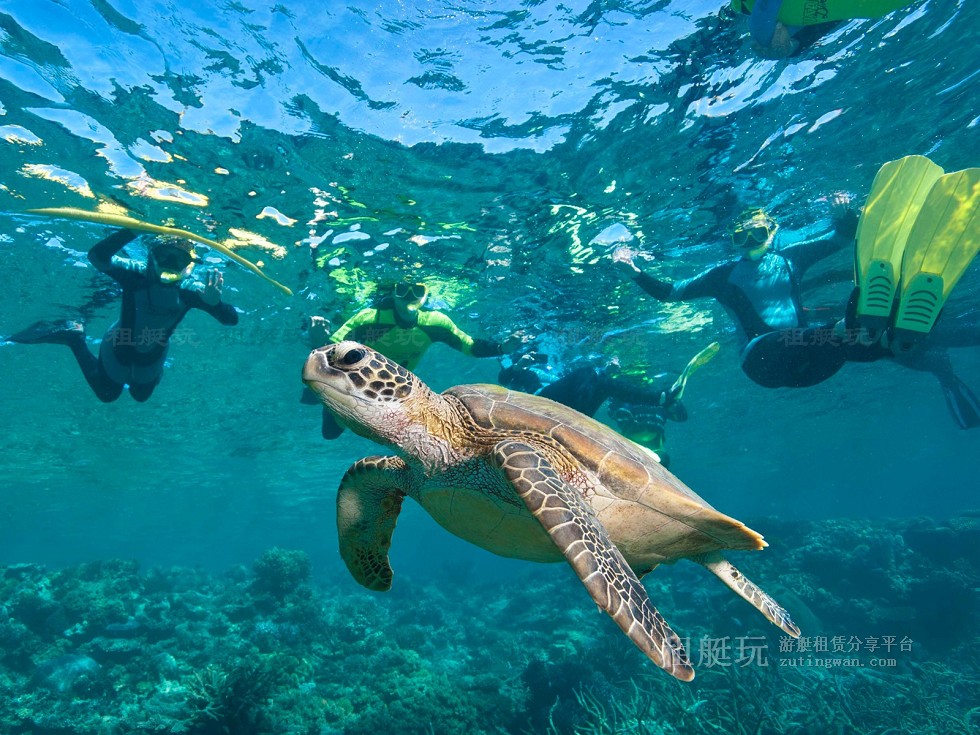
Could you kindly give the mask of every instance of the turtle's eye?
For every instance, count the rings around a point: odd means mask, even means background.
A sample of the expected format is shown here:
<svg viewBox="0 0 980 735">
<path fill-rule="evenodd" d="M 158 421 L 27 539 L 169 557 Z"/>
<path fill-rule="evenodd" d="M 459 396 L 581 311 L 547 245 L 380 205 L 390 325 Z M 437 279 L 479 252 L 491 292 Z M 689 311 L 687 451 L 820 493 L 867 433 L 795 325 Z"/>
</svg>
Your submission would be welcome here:
<svg viewBox="0 0 980 735">
<path fill-rule="evenodd" d="M 342 365 L 347 366 L 351 366 L 361 361 L 365 356 L 365 351 L 361 349 L 355 348 L 350 350 L 340 357 L 337 361 Z"/>
</svg>

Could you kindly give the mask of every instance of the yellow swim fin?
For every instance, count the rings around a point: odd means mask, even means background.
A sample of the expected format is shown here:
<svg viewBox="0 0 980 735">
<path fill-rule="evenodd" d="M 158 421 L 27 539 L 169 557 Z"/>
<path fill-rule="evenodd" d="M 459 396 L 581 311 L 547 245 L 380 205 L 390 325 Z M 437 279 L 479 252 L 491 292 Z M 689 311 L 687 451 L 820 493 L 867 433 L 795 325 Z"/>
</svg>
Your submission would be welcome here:
<svg viewBox="0 0 980 735">
<path fill-rule="evenodd" d="M 980 168 L 972 168 L 944 175 L 935 182 L 909 235 L 902 267 L 901 293 L 895 321 L 895 336 L 901 340 L 910 340 L 929 332 L 932 328 L 951 291 L 980 249 L 980 218 L 977 211 L 980 206 Z"/>
<path fill-rule="evenodd" d="M 712 342 L 691 359 L 673 385 L 670 392 L 673 396 L 675 400 L 680 400 L 683 396 L 684 391 L 689 377 L 699 368 L 711 360 L 717 354 L 720 349 L 720 344 L 716 342 Z"/>
<path fill-rule="evenodd" d="M 26 210 L 28 213 L 109 225 L 144 232 L 180 237 L 197 242 L 220 252 L 278 288 L 284 293 L 291 296 L 292 292 L 289 288 L 268 276 L 255 264 L 242 257 L 224 245 L 208 238 L 203 237 L 187 230 L 148 223 L 123 215 L 72 208 L 42 208 Z"/>
<path fill-rule="evenodd" d="M 931 188 L 943 173 L 942 168 L 923 156 L 909 156 L 884 164 L 877 173 L 863 211 L 856 234 L 855 257 L 855 283 L 859 290 L 857 314 L 859 324 L 865 328 L 882 329 L 887 326 L 892 311 L 901 273 L 903 255 L 909 234 Z"/>
</svg>

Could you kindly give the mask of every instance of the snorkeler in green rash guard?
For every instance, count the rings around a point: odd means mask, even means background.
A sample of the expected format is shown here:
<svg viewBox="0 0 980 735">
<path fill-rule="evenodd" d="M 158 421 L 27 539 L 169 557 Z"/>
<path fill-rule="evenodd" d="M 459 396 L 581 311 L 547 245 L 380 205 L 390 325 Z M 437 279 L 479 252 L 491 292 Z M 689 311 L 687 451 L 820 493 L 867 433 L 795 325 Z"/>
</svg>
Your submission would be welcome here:
<svg viewBox="0 0 980 735">
<path fill-rule="evenodd" d="M 96 268 L 116 281 L 122 287 L 122 305 L 120 317 L 104 334 L 97 357 L 88 350 L 83 324 L 71 321 L 39 322 L 7 338 L 11 342 L 25 344 L 63 344 L 70 348 L 86 380 L 98 398 L 105 403 L 115 401 L 127 386 L 133 399 L 146 402 L 162 378 L 171 335 L 191 308 L 204 311 L 223 324 L 231 326 L 238 323 L 238 314 L 234 307 L 222 301 L 223 277 L 218 269 L 209 270 L 205 283 L 188 280 L 195 266 L 202 262 L 189 240 L 168 236 L 146 237 L 148 256 L 146 263 L 115 255 L 139 234 L 123 228 L 93 246 L 87 256 Z"/>
<path fill-rule="evenodd" d="M 472 337 L 464 332 L 444 313 L 423 309 L 429 293 L 423 283 L 397 283 L 390 292 L 383 294 L 377 306 L 360 311 L 328 336 L 326 332 L 326 321 L 318 317 L 312 318 L 310 328 L 312 341 L 319 347 L 325 344 L 351 340 L 366 344 L 409 370 L 414 370 L 432 343 L 441 342 L 466 355 L 476 357 L 494 357 L 502 354 L 502 346 L 495 342 Z M 337 438 L 344 430 L 325 407 L 322 416 L 322 436 L 328 440 Z"/>
<path fill-rule="evenodd" d="M 861 18 L 877 18 L 910 4 L 910 0 L 732 0 L 731 6 L 736 11 L 749 15 L 749 30 L 761 56 L 773 59 L 793 56 L 833 29 L 840 21 Z"/>
</svg>

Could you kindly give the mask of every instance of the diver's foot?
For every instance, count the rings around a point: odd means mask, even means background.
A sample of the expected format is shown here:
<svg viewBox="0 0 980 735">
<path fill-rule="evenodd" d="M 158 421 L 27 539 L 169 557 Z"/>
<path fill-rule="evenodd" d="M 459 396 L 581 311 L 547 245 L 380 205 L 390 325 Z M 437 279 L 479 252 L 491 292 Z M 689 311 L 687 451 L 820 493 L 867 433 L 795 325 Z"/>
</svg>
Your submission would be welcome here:
<svg viewBox="0 0 980 735">
<path fill-rule="evenodd" d="M 84 327 L 80 322 L 69 320 L 60 320 L 58 321 L 38 321 L 23 330 L 7 337 L 6 341 L 22 344 L 63 344 L 67 345 L 78 339 L 84 339 Z"/>
</svg>

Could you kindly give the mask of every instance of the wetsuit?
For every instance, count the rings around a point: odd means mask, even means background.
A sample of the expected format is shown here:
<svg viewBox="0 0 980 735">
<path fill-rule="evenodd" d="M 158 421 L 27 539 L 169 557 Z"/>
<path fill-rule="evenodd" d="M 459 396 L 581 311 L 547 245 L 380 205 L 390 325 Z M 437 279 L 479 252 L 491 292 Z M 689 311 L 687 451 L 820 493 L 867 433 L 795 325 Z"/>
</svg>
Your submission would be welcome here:
<svg viewBox="0 0 980 735">
<path fill-rule="evenodd" d="M 365 344 L 412 371 L 433 342 L 441 342 L 466 355 L 476 357 L 490 357 L 500 355 L 500 348 L 497 343 L 481 339 L 474 339 L 458 328 L 448 316 L 438 311 L 419 310 L 417 323 L 403 322 L 399 319 L 393 304 L 387 299 L 377 308 L 363 309 L 337 329 L 329 338 L 330 343 L 352 340 Z"/>
<path fill-rule="evenodd" d="M 129 386 L 130 393 L 138 402 L 147 400 L 161 379 L 171 335 L 189 310 L 198 309 L 206 312 L 223 324 L 231 326 L 239 322 L 235 308 L 223 302 L 211 306 L 200 297 L 205 287 L 199 282 L 162 283 L 148 264 L 120 257 L 115 254 L 138 235 L 130 230 L 121 230 L 99 242 L 88 253 L 89 260 L 97 269 L 114 279 L 122 287 L 123 299 L 121 316 L 104 334 L 97 359 L 89 350 L 82 334 L 68 343 L 88 383 L 103 402 L 111 402 L 120 396 L 125 383 Z"/>
<path fill-rule="evenodd" d="M 364 309 L 352 317 L 328 337 L 330 343 L 352 340 L 366 344 L 409 370 L 413 370 L 431 345 L 436 342 L 441 342 L 466 355 L 476 357 L 486 357 L 499 356 L 502 351 L 499 343 L 472 337 L 461 330 L 447 315 L 437 311 L 418 310 L 416 323 L 402 321 L 398 316 L 391 298 L 386 298 L 375 308 Z M 342 433 L 343 429 L 335 420 L 332 413 L 324 407 L 322 417 L 322 434 L 325 439 L 334 439 Z"/>
<path fill-rule="evenodd" d="M 614 398 L 609 405 L 609 412 L 623 435 L 657 453 L 663 467 L 669 467 L 670 458 L 664 449 L 666 438 L 666 420 L 681 422 L 688 420 L 687 408 L 671 392 L 679 376 L 675 373 L 665 373 L 654 376 L 645 390 L 659 398 L 656 402 L 638 402 L 635 395 L 627 399 Z"/>
<path fill-rule="evenodd" d="M 833 338 L 832 327 L 826 324 L 811 329 L 801 302 L 800 287 L 802 276 L 811 265 L 837 251 L 852 241 L 856 231 L 857 215 L 852 212 L 835 222 L 835 234 L 826 238 L 798 243 L 777 251 L 770 248 L 758 261 L 743 257 L 717 265 L 690 279 L 671 283 L 640 272 L 634 279 L 646 292 L 661 301 L 682 301 L 699 298 L 714 298 L 728 311 L 738 326 L 746 343 L 742 353 L 742 368 L 751 379 L 766 387 L 801 387 L 816 384 L 836 373 L 847 360 L 869 361 L 881 356 L 861 349 L 861 345 L 847 345 Z"/>
</svg>

